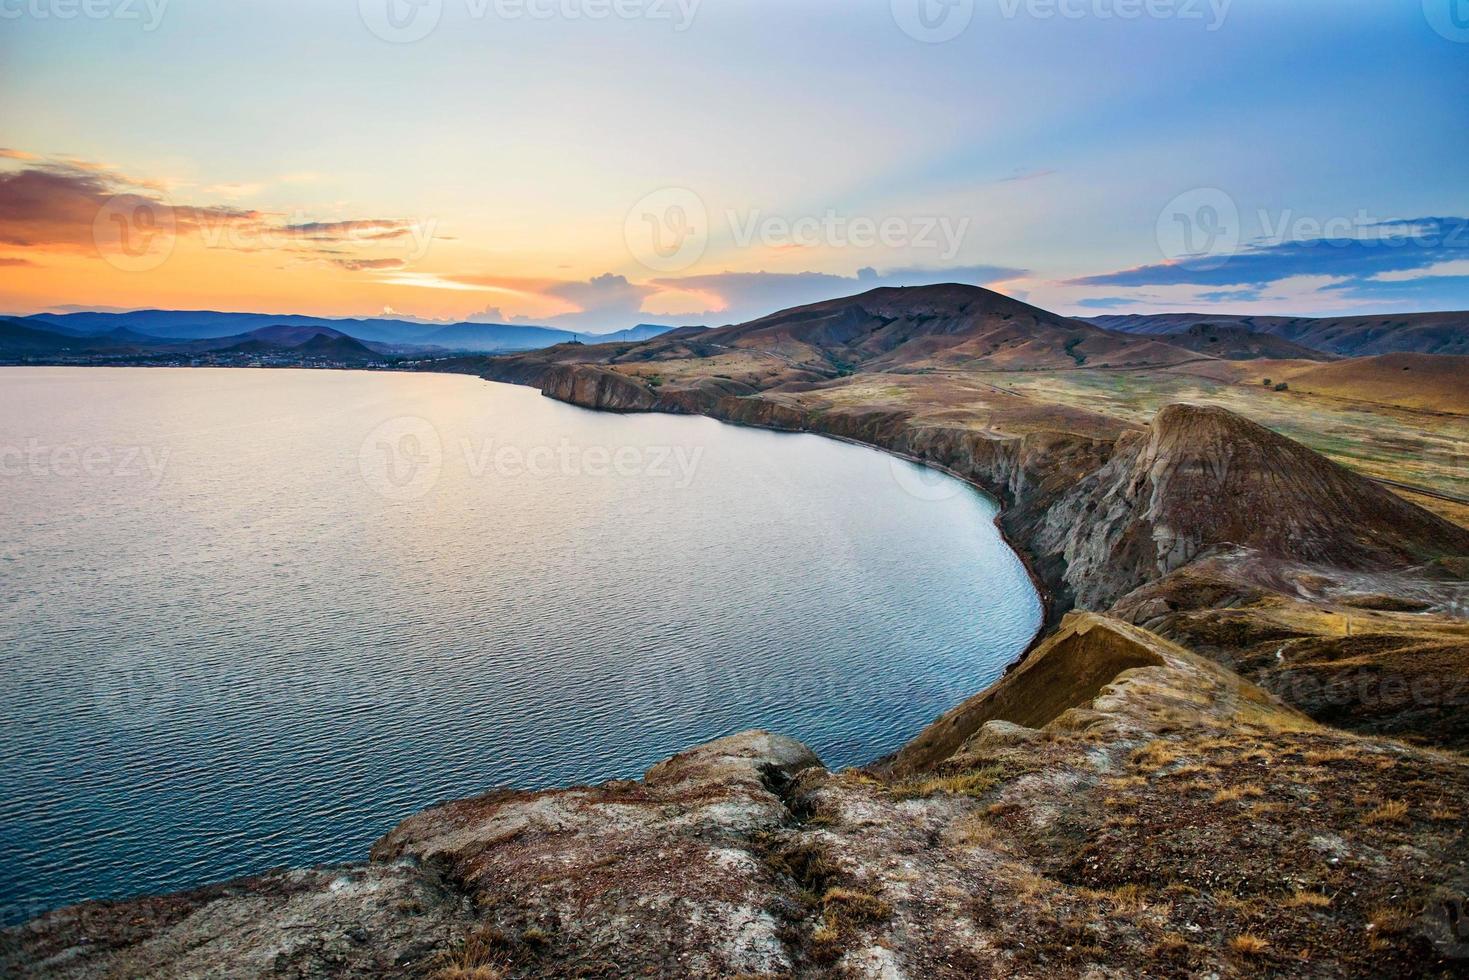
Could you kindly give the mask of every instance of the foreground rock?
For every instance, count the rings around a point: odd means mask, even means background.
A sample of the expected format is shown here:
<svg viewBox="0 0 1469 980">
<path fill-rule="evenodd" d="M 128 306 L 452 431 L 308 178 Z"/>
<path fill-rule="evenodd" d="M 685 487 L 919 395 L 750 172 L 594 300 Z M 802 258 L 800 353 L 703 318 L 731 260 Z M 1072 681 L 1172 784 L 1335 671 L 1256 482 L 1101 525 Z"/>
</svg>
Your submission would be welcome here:
<svg viewBox="0 0 1469 980">
<path fill-rule="evenodd" d="M 272 875 L 180 896 L 62 910 L 4 934 L 4 975 L 125 976 L 733 977 L 1218 976 L 1456 976 L 1469 964 L 1462 919 L 1469 874 L 1462 805 L 1469 796 L 1469 765 L 1460 757 L 1327 730 L 1217 665 L 1133 625 L 1078 613 L 1019 670 L 939 723 L 893 763 L 867 771 L 830 772 L 800 743 L 758 731 L 717 741 L 658 764 L 641 781 L 531 794 L 506 792 L 446 805 L 411 818 L 376 845 L 369 865 Z"/>
</svg>

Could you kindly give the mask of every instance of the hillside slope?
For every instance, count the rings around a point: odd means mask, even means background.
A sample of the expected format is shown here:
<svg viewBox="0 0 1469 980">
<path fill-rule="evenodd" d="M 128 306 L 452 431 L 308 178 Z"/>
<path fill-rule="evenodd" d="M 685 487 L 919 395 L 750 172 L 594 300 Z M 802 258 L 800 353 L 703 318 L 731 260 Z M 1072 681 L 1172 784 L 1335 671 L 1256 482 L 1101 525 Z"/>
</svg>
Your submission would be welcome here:
<svg viewBox="0 0 1469 980">
<path fill-rule="evenodd" d="M 1161 410 L 1146 435 L 1124 434 L 1110 463 L 1077 486 L 1054 510 L 1044 542 L 1065 552 L 1068 578 L 1083 608 L 1103 609 L 1137 587 L 1169 574 L 1216 547 L 1244 547 L 1266 556 L 1344 569 L 1392 569 L 1469 553 L 1469 532 L 1396 496 L 1379 485 L 1266 428 L 1223 409 L 1179 404 Z"/>
<path fill-rule="evenodd" d="M 1110 330 L 1134 334 L 1162 336 L 1183 332 L 1199 324 L 1234 326 L 1272 335 L 1323 352 L 1353 357 L 1396 352 L 1469 355 L 1469 312 L 1431 312 L 1318 318 L 1192 313 L 1106 315 L 1086 318 L 1089 322 Z"/>
<path fill-rule="evenodd" d="M 1342 398 L 1355 399 L 1428 411 L 1469 414 L 1469 356 L 1396 353 L 1341 361 L 1283 375 L 1294 390 Z"/>
<path fill-rule="evenodd" d="M 783 358 L 794 365 L 815 369 L 905 370 L 981 363 L 1010 368 L 1073 367 L 1089 363 L 1170 364 L 1190 359 L 1192 353 L 1165 343 L 1114 333 L 1037 308 L 984 288 L 955 284 L 878 290 L 783 311 L 754 321 L 712 330 L 700 337 L 700 342 L 714 347 L 752 349 Z"/>
</svg>

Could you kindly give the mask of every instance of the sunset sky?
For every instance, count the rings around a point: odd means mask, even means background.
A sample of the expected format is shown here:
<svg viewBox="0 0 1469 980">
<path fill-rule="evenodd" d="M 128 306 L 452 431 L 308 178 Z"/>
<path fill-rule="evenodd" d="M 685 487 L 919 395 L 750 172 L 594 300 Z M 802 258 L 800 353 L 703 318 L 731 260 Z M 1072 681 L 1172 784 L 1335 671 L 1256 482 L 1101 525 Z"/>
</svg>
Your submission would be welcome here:
<svg viewBox="0 0 1469 980">
<path fill-rule="evenodd" d="M 0 0 L 0 312 L 146 307 L 543 323 L 597 332 L 644 322 L 721 324 L 878 285 L 956 280 L 987 285 L 1067 314 L 1204 309 L 1299 314 L 1469 308 L 1469 19 L 1442 0 L 892 0 Z"/>
</svg>

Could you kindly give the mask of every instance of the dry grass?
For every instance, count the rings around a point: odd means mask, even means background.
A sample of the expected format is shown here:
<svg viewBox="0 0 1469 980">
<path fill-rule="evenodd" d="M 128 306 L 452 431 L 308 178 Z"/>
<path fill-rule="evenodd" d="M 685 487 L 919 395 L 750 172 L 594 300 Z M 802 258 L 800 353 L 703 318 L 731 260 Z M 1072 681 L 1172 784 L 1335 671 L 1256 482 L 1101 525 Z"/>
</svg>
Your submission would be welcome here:
<svg viewBox="0 0 1469 980">
<path fill-rule="evenodd" d="M 1230 940 L 1229 947 L 1235 953 L 1246 956 L 1256 956 L 1261 955 L 1268 951 L 1271 943 L 1260 937 L 1246 933 L 1234 937 Z"/>
<path fill-rule="evenodd" d="M 441 957 L 442 965 L 433 973 L 434 980 L 503 980 L 510 965 L 505 946 L 506 938 L 501 931 L 493 927 L 487 927 L 468 934 L 458 949 L 448 952 Z"/>
<path fill-rule="evenodd" d="M 1004 850 L 1009 840 L 1008 836 L 1002 835 L 981 814 L 970 814 L 954 823 L 954 838 L 962 845 Z"/>
<path fill-rule="evenodd" d="M 1156 942 L 1150 952 L 1151 957 L 1156 960 L 1166 960 L 1180 957 L 1186 954 L 1189 947 L 1187 941 L 1180 935 L 1176 933 L 1167 933 Z"/>
<path fill-rule="evenodd" d="M 1362 817 L 1362 825 L 1371 826 L 1386 824 L 1406 825 L 1410 822 L 1408 817 L 1409 807 L 1407 802 L 1399 800 L 1388 800 Z"/>
<path fill-rule="evenodd" d="M 840 930 L 826 925 L 822 925 L 813 930 L 810 941 L 810 946 L 813 957 L 819 962 L 832 962 L 839 958 L 842 952 L 842 934 Z"/>
<path fill-rule="evenodd" d="M 1132 764 L 1144 772 L 1155 772 L 1163 767 L 1179 760 L 1180 756 L 1176 750 L 1167 741 L 1157 740 L 1134 753 L 1131 759 Z"/>
<path fill-rule="evenodd" d="M 844 924 L 866 924 L 883 920 L 891 914 L 891 908 L 883 901 L 869 893 L 847 888 L 836 887 L 828 890 L 822 899 L 827 918 L 827 925 L 840 928 Z"/>
<path fill-rule="evenodd" d="M 1283 904 L 1285 908 L 1323 908 L 1328 907 L 1333 903 L 1330 897 L 1318 892 L 1297 889 Z"/>
<path fill-rule="evenodd" d="M 1370 927 L 1379 935 L 1397 935 L 1407 933 L 1411 929 L 1416 918 L 1416 914 L 1414 910 L 1404 907 L 1396 906 L 1376 909 L 1371 916 Z"/>
<path fill-rule="evenodd" d="M 965 773 L 903 783 L 893 788 L 894 795 L 901 799 L 915 799 L 928 797 L 941 793 L 959 796 L 980 797 L 1002 781 L 1003 773 L 999 767 L 988 767 Z"/>
<path fill-rule="evenodd" d="M 1247 785 L 1229 787 L 1218 791 L 1213 798 L 1213 803 L 1218 804 L 1240 800 L 1246 798 L 1258 798 L 1264 796 L 1264 790 L 1259 786 L 1251 784 Z"/>
<path fill-rule="evenodd" d="M 821 899 L 823 912 L 821 921 L 813 930 L 810 943 L 813 956 L 820 962 L 832 962 L 840 957 L 853 931 L 859 927 L 880 922 L 892 913 L 889 905 L 870 893 L 844 887 L 834 887 L 826 890 Z"/>
</svg>

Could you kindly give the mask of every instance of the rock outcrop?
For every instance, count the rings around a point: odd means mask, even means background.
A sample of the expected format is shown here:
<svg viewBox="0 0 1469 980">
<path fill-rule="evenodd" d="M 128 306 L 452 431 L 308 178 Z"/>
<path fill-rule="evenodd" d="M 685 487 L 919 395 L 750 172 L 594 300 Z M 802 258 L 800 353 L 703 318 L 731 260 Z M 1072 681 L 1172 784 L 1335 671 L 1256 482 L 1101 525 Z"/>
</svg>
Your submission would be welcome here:
<svg viewBox="0 0 1469 980">
<path fill-rule="evenodd" d="M 1216 665 L 1132 625 L 1079 613 L 1021 669 L 959 711 L 963 730 L 916 743 L 897 766 L 831 773 L 801 744 L 759 731 L 721 740 L 659 763 L 640 781 L 535 793 L 499 792 L 415 815 L 377 844 L 367 865 L 270 875 L 169 898 L 77 906 L 0 933 L 0 971 L 8 976 L 435 977 L 450 980 L 570 976 L 935 978 L 1097 976 L 1450 976 L 1469 960 L 1461 926 L 1469 848 L 1462 830 L 1469 766 L 1462 758 L 1326 730 Z M 1411 803 L 1393 795 L 1403 785 L 1425 787 Z"/>
<path fill-rule="evenodd" d="M 1178 404 L 1161 409 L 1146 435 L 1124 436 L 1110 462 L 1065 496 L 1040 540 L 1039 549 L 1062 551 L 1067 565 L 1066 576 L 1083 608 L 1104 609 L 1133 589 L 1166 576 L 1217 547 L 1244 547 L 1272 557 L 1353 570 L 1400 568 L 1469 552 L 1469 532 L 1431 514 L 1307 448 L 1224 409 Z"/>
<path fill-rule="evenodd" d="M 559 365 L 546 372 L 541 383 L 543 391 L 546 395 L 571 404 L 607 411 L 652 411 L 658 407 L 658 398 L 652 391 L 623 374 L 607 369 L 590 365 Z"/>
</svg>

